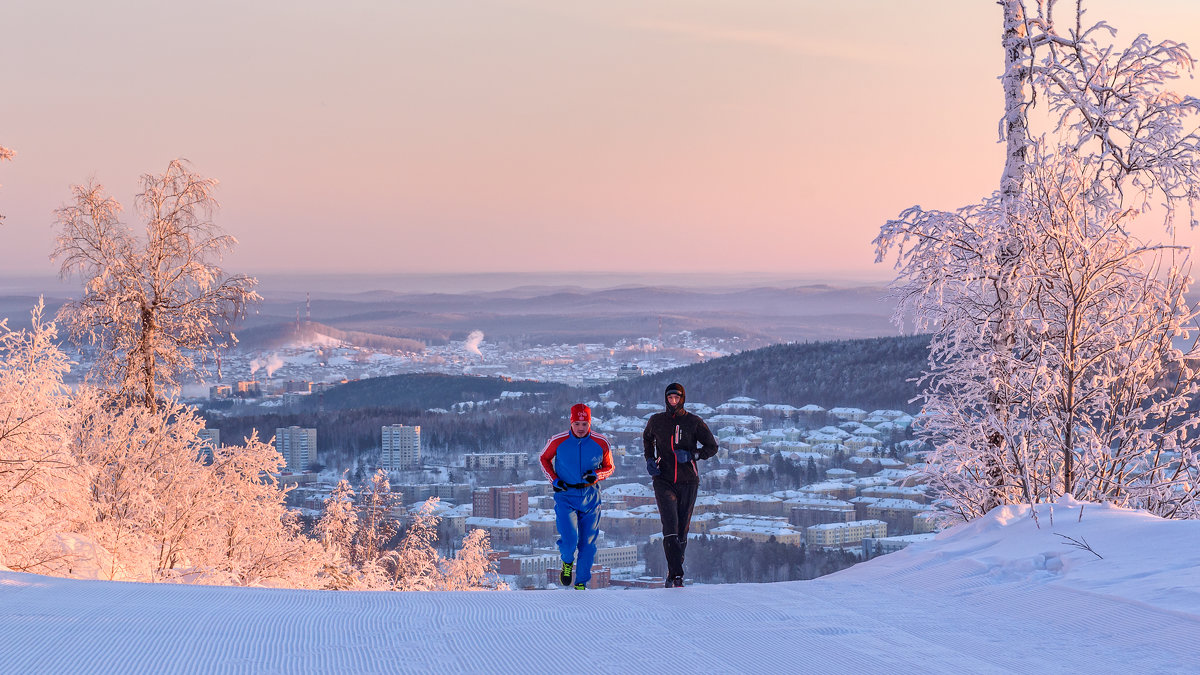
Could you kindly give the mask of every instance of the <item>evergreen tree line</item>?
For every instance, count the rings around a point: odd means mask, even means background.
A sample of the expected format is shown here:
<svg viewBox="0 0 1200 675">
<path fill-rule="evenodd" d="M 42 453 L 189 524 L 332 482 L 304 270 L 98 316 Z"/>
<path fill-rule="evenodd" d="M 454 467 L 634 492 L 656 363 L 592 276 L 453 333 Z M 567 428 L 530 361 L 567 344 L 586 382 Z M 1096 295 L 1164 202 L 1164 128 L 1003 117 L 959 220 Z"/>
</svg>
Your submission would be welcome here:
<svg viewBox="0 0 1200 675">
<path fill-rule="evenodd" d="M 370 378 L 346 383 L 332 388 L 307 402 L 307 407 L 321 407 L 341 410 L 375 406 L 421 408 L 450 408 L 453 404 L 466 401 L 488 401 L 499 398 L 503 391 L 534 393 L 560 392 L 570 388 L 565 385 L 552 383 L 514 380 L 496 377 L 458 376 L 436 373 L 416 373 Z"/>
<path fill-rule="evenodd" d="M 852 406 L 870 409 L 893 409 L 916 412 L 911 400 L 921 391 L 914 380 L 921 375 L 927 361 L 929 340 L 927 335 L 805 343 L 780 344 L 593 388 L 594 395 L 610 389 L 620 401 L 658 401 L 666 384 L 677 381 L 685 385 L 690 400 L 716 405 L 737 396 L 748 396 L 764 403 L 785 403 L 797 406 L 815 404 L 823 407 Z"/>
</svg>

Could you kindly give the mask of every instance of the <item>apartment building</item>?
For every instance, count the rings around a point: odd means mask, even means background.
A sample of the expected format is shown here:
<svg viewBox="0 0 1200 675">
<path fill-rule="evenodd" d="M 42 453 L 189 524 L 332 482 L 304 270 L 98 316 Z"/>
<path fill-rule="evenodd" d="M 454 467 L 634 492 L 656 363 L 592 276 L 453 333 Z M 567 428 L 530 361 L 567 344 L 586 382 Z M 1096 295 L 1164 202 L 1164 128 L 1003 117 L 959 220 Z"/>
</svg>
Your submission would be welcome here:
<svg viewBox="0 0 1200 675">
<path fill-rule="evenodd" d="M 507 519 L 517 519 L 528 514 L 528 493 L 523 489 L 510 486 L 477 489 L 472 494 L 472 515 L 477 517 Z"/>
<path fill-rule="evenodd" d="M 525 453 L 474 453 L 464 455 L 464 465 L 467 470 L 502 470 L 521 469 L 528 465 L 529 456 Z"/>
<path fill-rule="evenodd" d="M 420 467 L 421 452 L 421 431 L 420 426 L 408 426 L 400 424 L 382 426 L 382 449 L 381 464 L 384 469 L 391 471 L 401 471 L 415 469 Z"/>
<path fill-rule="evenodd" d="M 857 519 L 854 505 L 840 500 L 810 499 L 793 499 L 786 502 L 790 508 L 789 523 L 802 529 L 815 525 L 831 523 L 844 523 L 853 521 Z"/>
<path fill-rule="evenodd" d="M 598 548 L 594 562 L 596 564 L 611 568 L 633 567 L 637 562 L 637 545 L 626 545 L 624 546 L 617 546 Z"/>
<path fill-rule="evenodd" d="M 844 523 L 831 523 L 811 526 L 805 529 L 805 538 L 808 545 L 824 547 L 853 547 L 861 545 L 864 538 L 883 538 L 887 536 L 887 524 L 879 520 L 861 520 Z"/>
<path fill-rule="evenodd" d="M 485 530 L 489 535 L 493 547 L 500 548 L 512 545 L 528 545 L 531 541 L 531 534 L 529 524 L 518 520 L 485 518 L 472 516 L 466 519 L 465 525 L 468 530 L 479 529 Z"/>
<path fill-rule="evenodd" d="M 511 575 L 522 575 L 540 577 L 550 568 L 561 570 L 561 560 L 558 553 L 539 553 L 530 555 L 511 555 L 497 559 L 497 570 L 500 574 Z"/>
<path fill-rule="evenodd" d="M 221 447 L 220 436 L 220 429 L 213 429 L 205 428 L 198 431 L 197 436 L 201 442 L 201 447 L 198 454 L 206 463 L 211 463 L 214 458 L 214 452 Z"/>
<path fill-rule="evenodd" d="M 275 435 L 275 447 L 283 457 L 288 471 L 305 471 L 308 466 L 316 461 L 317 436 L 315 428 L 304 428 L 295 425 L 285 428 L 276 428 Z"/>
</svg>

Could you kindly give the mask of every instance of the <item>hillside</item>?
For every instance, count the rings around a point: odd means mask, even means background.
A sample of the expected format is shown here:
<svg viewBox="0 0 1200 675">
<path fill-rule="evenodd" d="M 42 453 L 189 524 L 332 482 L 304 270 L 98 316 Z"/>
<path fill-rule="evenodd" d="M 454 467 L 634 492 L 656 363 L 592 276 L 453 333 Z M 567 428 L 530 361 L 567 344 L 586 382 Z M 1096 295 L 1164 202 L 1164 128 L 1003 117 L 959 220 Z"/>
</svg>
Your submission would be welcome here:
<svg viewBox="0 0 1200 675">
<path fill-rule="evenodd" d="M 915 410 L 910 401 L 919 391 L 913 379 L 920 375 L 926 360 L 929 336 L 875 338 L 775 345 L 641 377 L 592 388 L 593 396 L 610 389 L 620 401 L 656 400 L 666 384 L 674 380 L 684 383 L 692 400 L 715 404 L 736 396 L 750 396 L 761 401 L 799 404 L 815 403 L 827 407 L 850 405 L 862 407 Z M 491 378 L 429 374 L 411 374 L 366 379 L 334 387 L 323 396 L 325 409 L 346 409 L 363 407 L 446 408 L 457 401 L 497 399 L 502 391 L 536 392 L 573 398 L 572 390 L 564 385 Z"/>
<path fill-rule="evenodd" d="M 565 669 L 593 673 L 668 672 L 692 673 L 863 672 L 936 673 L 1067 672 L 1194 673 L 1195 638 L 1200 632 L 1200 522 L 1160 520 L 1148 514 L 1068 500 L 1039 507 L 1036 522 L 1029 507 L 1001 507 L 981 520 L 943 532 L 938 538 L 813 581 L 688 587 L 682 589 L 417 593 L 307 591 L 83 581 L 0 571 L 0 647 L 4 672 L 310 673 L 538 673 Z M 1072 545 L 1067 537 L 1090 544 L 1100 556 Z"/>
<path fill-rule="evenodd" d="M 737 396 L 749 396 L 762 402 L 785 403 L 799 406 L 811 403 L 826 407 L 853 406 L 871 409 L 897 409 L 916 412 L 915 404 L 909 402 L 920 392 L 914 380 L 926 365 L 929 336 L 907 336 L 774 345 L 597 388 L 593 391 L 613 390 L 618 400 L 658 401 L 666 385 L 674 381 L 683 383 L 691 400 L 714 405 Z"/>
<path fill-rule="evenodd" d="M 313 321 L 308 321 L 298 324 L 294 321 L 281 321 L 273 323 L 260 323 L 237 331 L 239 349 L 270 350 L 296 345 L 319 344 L 330 340 L 342 342 L 364 348 L 397 351 L 420 352 L 425 348 L 424 343 L 415 340 L 374 333 L 341 329 L 325 324 Z"/>
<path fill-rule="evenodd" d="M 372 378 L 351 382 L 332 388 L 323 395 L 322 405 L 328 410 L 342 410 L 367 407 L 383 407 L 417 409 L 448 408 L 455 403 L 463 401 L 484 401 L 499 398 L 503 392 L 548 393 L 567 389 L 566 385 L 512 380 L 495 377 L 458 376 L 430 373 L 418 373 Z"/>
</svg>

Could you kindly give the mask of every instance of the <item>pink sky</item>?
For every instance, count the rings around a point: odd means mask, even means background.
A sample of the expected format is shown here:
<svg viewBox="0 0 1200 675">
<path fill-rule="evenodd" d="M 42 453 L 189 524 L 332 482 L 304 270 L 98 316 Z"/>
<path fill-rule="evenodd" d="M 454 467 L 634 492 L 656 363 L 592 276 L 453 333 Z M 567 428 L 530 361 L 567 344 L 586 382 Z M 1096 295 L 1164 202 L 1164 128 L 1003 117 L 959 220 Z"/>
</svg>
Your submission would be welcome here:
<svg viewBox="0 0 1200 675">
<path fill-rule="evenodd" d="M 1000 173 L 1000 8 L 991 0 L 843 0 L 827 3 L 768 0 L 613 0 L 599 4 L 553 0 L 324 1 L 179 3 L 10 0 L 1 5 L 0 143 L 18 151 L 16 161 L 0 165 L 0 274 L 52 274 L 52 211 L 68 198 L 70 185 L 94 177 L 129 208 L 139 174 L 162 171 L 171 157 L 188 157 L 198 172 L 221 180 L 219 223 L 242 242 L 228 267 L 251 274 L 284 271 L 351 272 L 762 272 L 800 277 L 889 278 L 890 266 L 874 265 L 870 242 L 883 222 L 911 204 L 954 209 L 995 190 Z M 1108 18 L 1124 43 L 1140 32 L 1190 43 L 1200 53 L 1200 3 L 1193 0 L 1089 0 L 1092 18 Z M 1178 87 L 1200 95 L 1196 80 Z"/>
</svg>

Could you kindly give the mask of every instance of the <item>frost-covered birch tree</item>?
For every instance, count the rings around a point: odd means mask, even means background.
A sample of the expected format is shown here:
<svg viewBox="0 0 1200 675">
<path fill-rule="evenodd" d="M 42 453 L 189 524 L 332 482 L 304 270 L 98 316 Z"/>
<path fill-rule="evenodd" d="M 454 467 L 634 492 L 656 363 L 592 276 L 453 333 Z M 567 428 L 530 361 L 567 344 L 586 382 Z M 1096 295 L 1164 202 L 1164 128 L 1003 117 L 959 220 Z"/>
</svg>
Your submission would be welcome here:
<svg viewBox="0 0 1200 675">
<path fill-rule="evenodd" d="M 1139 37 L 1122 50 L 1105 41 L 1116 33 L 1102 21 L 1085 28 L 1083 2 L 1075 3 L 1070 25 L 1061 30 L 1054 22 L 1055 1 L 1038 1 L 1032 14 L 1023 0 L 1002 0 L 1005 108 L 1000 130 L 1008 152 L 998 191 L 982 203 L 950 212 L 912 208 L 884 226 L 876 240 L 878 261 L 895 252 L 899 276 L 894 286 L 901 301 L 897 316 L 914 316 L 918 327 L 934 330 L 925 390 L 925 434 L 938 448 L 929 465 L 933 478 L 968 519 L 1002 502 L 1043 500 L 1068 491 L 1079 497 L 1135 503 L 1167 515 L 1186 515 L 1192 508 L 1186 408 L 1195 394 L 1186 350 L 1174 344 L 1193 324 L 1194 312 L 1182 298 L 1188 283 L 1186 253 L 1136 243 L 1125 232 L 1128 221 L 1159 203 L 1167 229 L 1184 210 L 1194 226 L 1200 144 L 1195 126 L 1200 101 L 1167 91 L 1166 84 L 1193 68 L 1185 46 Z M 1042 136 L 1033 136 L 1031 120 L 1048 120 Z M 1184 470 L 1169 478 L 1161 470 L 1172 464 Z M 1140 442 L 1120 445 L 1131 435 Z"/>
<path fill-rule="evenodd" d="M 1008 205 L 997 194 L 982 204 L 952 212 L 911 211 L 910 228 L 926 233 L 918 252 L 926 262 L 943 261 L 946 274 L 930 294 L 918 293 L 904 298 L 921 325 L 935 328 L 925 382 L 923 434 L 938 447 L 928 462 L 932 483 L 967 518 L 984 514 L 997 503 L 1040 501 L 1064 494 L 1143 507 L 1169 517 L 1193 512 L 1198 487 L 1194 452 L 1197 418 L 1190 410 L 1197 395 L 1195 309 L 1187 303 L 1186 253 L 1172 247 L 1143 245 L 1125 231 L 1136 211 L 1110 212 L 1086 199 L 1092 175 L 1069 157 L 1057 163 L 1042 159 L 1030 165 L 1027 190 Z M 1009 349 L 995 349 L 988 317 L 993 309 L 992 280 L 1003 275 L 1010 295 Z M 1003 237 L 982 237 L 980 232 L 998 231 L 1004 222 Z M 1015 241 L 1019 256 L 1007 255 Z M 999 482 L 992 472 L 999 466 L 1003 472 Z"/>
<path fill-rule="evenodd" d="M 84 297 L 63 307 L 60 315 L 74 339 L 97 346 L 95 371 L 104 385 L 113 387 L 122 396 L 155 411 L 166 387 L 177 384 L 178 375 L 198 372 L 197 363 L 236 340 L 230 329 L 233 321 L 242 315 L 247 304 L 260 299 L 253 289 L 257 281 L 244 275 L 226 275 L 218 263 L 237 242 L 210 219 L 217 206 L 214 194 L 217 182 L 192 172 L 184 160 L 172 160 L 163 174 L 144 174 L 136 201 L 137 211 L 145 221 L 145 237 L 139 238 L 118 219 L 123 208 L 96 183 L 73 187 L 74 200 L 56 211 L 59 234 L 52 258 L 60 263 L 63 277 L 78 275 L 84 282 Z"/>
</svg>

